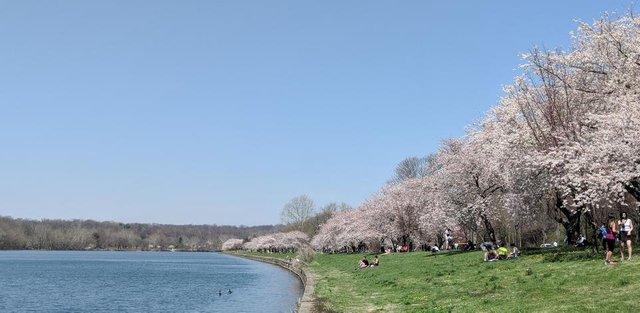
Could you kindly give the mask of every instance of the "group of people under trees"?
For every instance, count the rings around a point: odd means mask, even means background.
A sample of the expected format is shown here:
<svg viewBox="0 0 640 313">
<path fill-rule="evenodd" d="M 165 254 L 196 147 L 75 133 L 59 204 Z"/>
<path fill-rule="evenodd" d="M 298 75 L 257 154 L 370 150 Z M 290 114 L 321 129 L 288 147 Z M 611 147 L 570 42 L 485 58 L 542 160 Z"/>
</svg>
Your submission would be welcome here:
<svg viewBox="0 0 640 313">
<path fill-rule="evenodd" d="M 620 261 L 625 260 L 624 253 L 626 247 L 627 253 L 627 260 L 631 260 L 632 254 L 632 243 L 631 236 L 633 228 L 633 223 L 627 216 L 627 212 L 621 212 L 619 221 L 615 221 L 615 218 L 613 214 L 609 214 L 607 223 L 601 225 L 599 231 L 598 237 L 601 238 L 603 248 L 606 252 L 604 261 L 605 265 L 615 265 L 617 262 L 612 259 L 613 254 L 617 240 L 620 242 L 620 250 L 621 256 Z"/>
<path fill-rule="evenodd" d="M 614 215 L 610 214 L 606 223 L 601 224 L 596 237 L 601 241 L 602 247 L 605 252 L 605 265 L 615 265 L 617 262 L 612 259 L 613 253 L 617 242 L 620 242 L 620 261 L 625 261 L 625 249 L 627 252 L 627 261 L 631 260 L 632 254 L 632 237 L 633 225 L 632 221 L 625 212 L 620 213 L 620 219 L 616 221 Z M 504 245 L 504 243 L 485 242 L 480 245 L 484 253 L 484 261 L 493 261 L 514 258 L 520 255 L 520 251 L 514 244 L 510 244 L 512 250 L 510 252 Z M 576 242 L 576 247 L 584 247 L 586 244 L 586 239 L 581 233 Z"/>
<path fill-rule="evenodd" d="M 481 244 L 481 248 L 484 254 L 484 261 L 493 261 L 510 259 L 518 257 L 521 254 L 516 244 L 510 243 L 511 251 L 508 250 L 503 242 L 496 243 L 489 241 Z"/>
<path fill-rule="evenodd" d="M 603 223 L 598 230 L 597 237 L 600 241 L 605 252 L 605 265 L 615 265 L 617 262 L 612 259 L 613 253 L 617 242 L 620 242 L 620 248 L 621 262 L 625 260 L 625 249 L 627 252 L 627 261 L 631 260 L 632 256 L 632 242 L 631 237 L 633 229 L 632 219 L 628 218 L 626 211 L 620 214 L 620 219 L 616 221 L 614 215 L 610 214 L 606 223 Z M 480 245 L 484 255 L 484 261 L 491 261 L 504 260 L 516 258 L 520 255 L 520 250 L 514 243 L 509 243 L 510 250 L 506 247 L 504 242 L 494 242 L 488 241 L 481 244 Z M 379 266 L 379 260 L 377 254 L 371 262 L 364 255 L 359 262 L 358 268 L 363 269 L 375 267 Z M 586 243 L 586 239 L 581 233 L 576 244 L 577 247 L 584 247 Z M 471 241 L 464 248 L 474 249 L 475 247 Z M 430 252 L 438 252 L 439 250 L 437 246 L 432 246 Z"/>
</svg>

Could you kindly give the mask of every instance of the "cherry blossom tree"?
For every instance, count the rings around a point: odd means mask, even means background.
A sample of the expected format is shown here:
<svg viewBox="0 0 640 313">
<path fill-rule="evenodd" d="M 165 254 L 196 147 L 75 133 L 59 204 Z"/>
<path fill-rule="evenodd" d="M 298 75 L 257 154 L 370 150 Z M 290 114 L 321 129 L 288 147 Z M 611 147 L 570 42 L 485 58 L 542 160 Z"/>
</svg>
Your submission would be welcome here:
<svg viewBox="0 0 640 313">
<path fill-rule="evenodd" d="M 592 24 L 580 23 L 569 50 L 548 51 L 535 48 L 524 56 L 523 74 L 504 90 L 504 95 L 480 122 L 469 128 L 464 137 L 445 141 L 436 154 L 427 159 L 408 158 L 398 166 L 396 178 L 357 208 L 337 213 L 319 228 L 318 235 L 312 240 L 314 247 L 337 249 L 390 241 L 394 244 L 423 243 L 437 237 L 442 226 L 461 226 L 474 232 L 483 232 L 489 240 L 497 240 L 496 230 L 542 227 L 536 222 L 551 217 L 565 228 L 567 241 L 571 243 L 582 222 L 594 225 L 596 211 L 629 204 L 626 199 L 629 194 L 640 202 L 640 18 L 630 14 L 617 18 L 606 15 Z"/>
<path fill-rule="evenodd" d="M 309 236 L 300 231 L 292 231 L 290 232 L 286 232 L 274 233 L 256 237 L 248 242 L 244 243 L 243 248 L 250 251 L 269 252 L 294 252 L 303 247 L 308 246 L 309 242 Z"/>
<path fill-rule="evenodd" d="M 439 169 L 436 175 L 436 184 L 445 205 L 453 209 L 452 212 L 460 223 L 480 223 L 484 226 L 487 236 L 490 240 L 496 241 L 495 231 L 493 224 L 494 214 L 500 206 L 501 197 L 505 191 L 504 181 L 501 175 L 501 166 L 496 155 L 499 151 L 491 142 L 488 132 L 484 132 L 479 128 L 468 134 L 466 138 L 448 141 L 444 143 L 437 157 L 437 161 Z"/>
<path fill-rule="evenodd" d="M 370 247 L 379 246 L 389 243 L 394 247 L 400 244 L 412 246 L 433 241 L 436 233 L 442 232 L 447 225 L 452 225 L 451 220 L 446 218 L 440 207 L 429 205 L 430 198 L 434 193 L 427 190 L 432 186 L 425 185 L 424 179 L 409 179 L 397 184 L 387 185 L 372 197 L 357 208 L 338 212 L 321 227 L 319 233 L 312 239 L 312 245 L 315 249 L 336 251 L 342 249 L 353 252 Z"/>
<path fill-rule="evenodd" d="M 495 110 L 495 120 L 509 125 L 518 131 L 510 134 L 513 150 L 525 151 L 521 159 L 512 162 L 520 165 L 513 168 L 520 174 L 540 178 L 544 184 L 546 201 L 555 203 L 556 218 L 566 229 L 567 237 L 570 243 L 583 215 L 587 214 L 606 199 L 622 200 L 624 191 L 633 192 L 638 173 L 633 138 L 637 138 L 638 104 L 637 97 L 639 64 L 638 59 L 638 19 L 629 15 L 613 21 L 606 15 L 591 25 L 583 23 L 573 38 L 574 42 L 571 52 L 534 50 L 525 56 L 525 74 L 515 80 L 514 84 L 506 88 L 506 95 Z"/>
<path fill-rule="evenodd" d="M 227 240 L 222 244 L 221 249 L 224 251 L 234 250 L 238 250 L 242 249 L 244 241 L 243 239 L 232 238 Z"/>
</svg>

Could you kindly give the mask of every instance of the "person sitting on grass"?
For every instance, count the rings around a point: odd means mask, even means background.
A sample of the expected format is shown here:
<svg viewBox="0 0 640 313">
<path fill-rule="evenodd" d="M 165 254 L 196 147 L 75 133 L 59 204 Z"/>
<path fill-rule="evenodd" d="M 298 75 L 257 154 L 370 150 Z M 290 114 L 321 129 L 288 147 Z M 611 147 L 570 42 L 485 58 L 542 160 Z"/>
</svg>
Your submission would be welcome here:
<svg viewBox="0 0 640 313">
<path fill-rule="evenodd" d="M 466 244 L 463 249 L 463 251 L 470 251 L 475 250 L 475 245 L 470 239 Z"/>
<path fill-rule="evenodd" d="M 498 259 L 503 260 L 507 259 L 508 254 L 508 250 L 507 249 L 502 242 L 499 246 L 498 250 L 497 248 Z"/>
<path fill-rule="evenodd" d="M 367 256 L 362 256 L 364 257 L 360 260 L 359 264 L 359 268 L 362 269 L 364 269 L 368 267 L 369 265 L 369 263 L 366 257 Z"/>
<path fill-rule="evenodd" d="M 372 261 L 370 265 L 370 267 L 375 267 L 379 266 L 379 260 L 377 254 Z"/>
<path fill-rule="evenodd" d="M 489 261 L 489 255 L 491 251 L 495 252 L 495 245 L 493 242 L 489 241 L 485 242 L 484 242 L 480 245 L 482 250 L 484 254 L 484 261 Z"/>
<path fill-rule="evenodd" d="M 508 258 L 517 258 L 520 254 L 520 252 L 518 248 L 514 243 L 510 243 L 510 247 L 512 248 L 512 251 L 509 253 Z"/>
<path fill-rule="evenodd" d="M 580 233 L 577 239 L 576 243 L 576 247 L 585 247 L 586 242 L 586 238 L 584 237 L 582 233 Z"/>
<path fill-rule="evenodd" d="M 490 262 L 499 260 L 499 257 L 498 253 L 495 249 L 491 249 L 493 250 L 488 251 L 487 256 L 487 261 L 489 261 Z"/>
</svg>

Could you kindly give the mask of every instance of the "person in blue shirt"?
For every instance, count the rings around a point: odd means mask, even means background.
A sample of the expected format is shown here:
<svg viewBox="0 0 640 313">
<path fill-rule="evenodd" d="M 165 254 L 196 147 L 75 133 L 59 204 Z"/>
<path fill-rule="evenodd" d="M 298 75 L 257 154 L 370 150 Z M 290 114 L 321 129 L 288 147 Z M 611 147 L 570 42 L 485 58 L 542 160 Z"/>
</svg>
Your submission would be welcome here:
<svg viewBox="0 0 640 313">
<path fill-rule="evenodd" d="M 605 236 L 606 238 L 607 231 L 604 223 L 600 226 L 599 230 L 601 234 L 601 238 L 603 250 L 606 254 L 606 249 L 607 251 Z"/>
</svg>

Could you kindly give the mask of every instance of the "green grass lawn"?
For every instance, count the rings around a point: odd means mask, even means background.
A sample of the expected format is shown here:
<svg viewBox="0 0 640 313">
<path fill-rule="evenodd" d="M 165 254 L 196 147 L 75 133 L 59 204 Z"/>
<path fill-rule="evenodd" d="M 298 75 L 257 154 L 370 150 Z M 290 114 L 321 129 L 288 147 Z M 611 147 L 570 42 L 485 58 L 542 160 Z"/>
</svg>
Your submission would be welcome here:
<svg viewBox="0 0 640 313">
<path fill-rule="evenodd" d="M 363 254 L 317 254 L 310 267 L 317 275 L 316 293 L 323 311 L 328 312 L 617 312 L 640 312 L 640 258 L 612 266 L 604 266 L 602 256 L 595 257 L 588 251 L 558 251 L 548 250 L 544 253 L 522 256 L 515 260 L 483 262 L 481 252 L 453 252 L 433 254 L 426 252 L 380 255 L 380 267 L 361 270 L 357 268 L 357 263 Z M 374 254 L 367 254 L 368 258 L 372 258 Z"/>
</svg>

